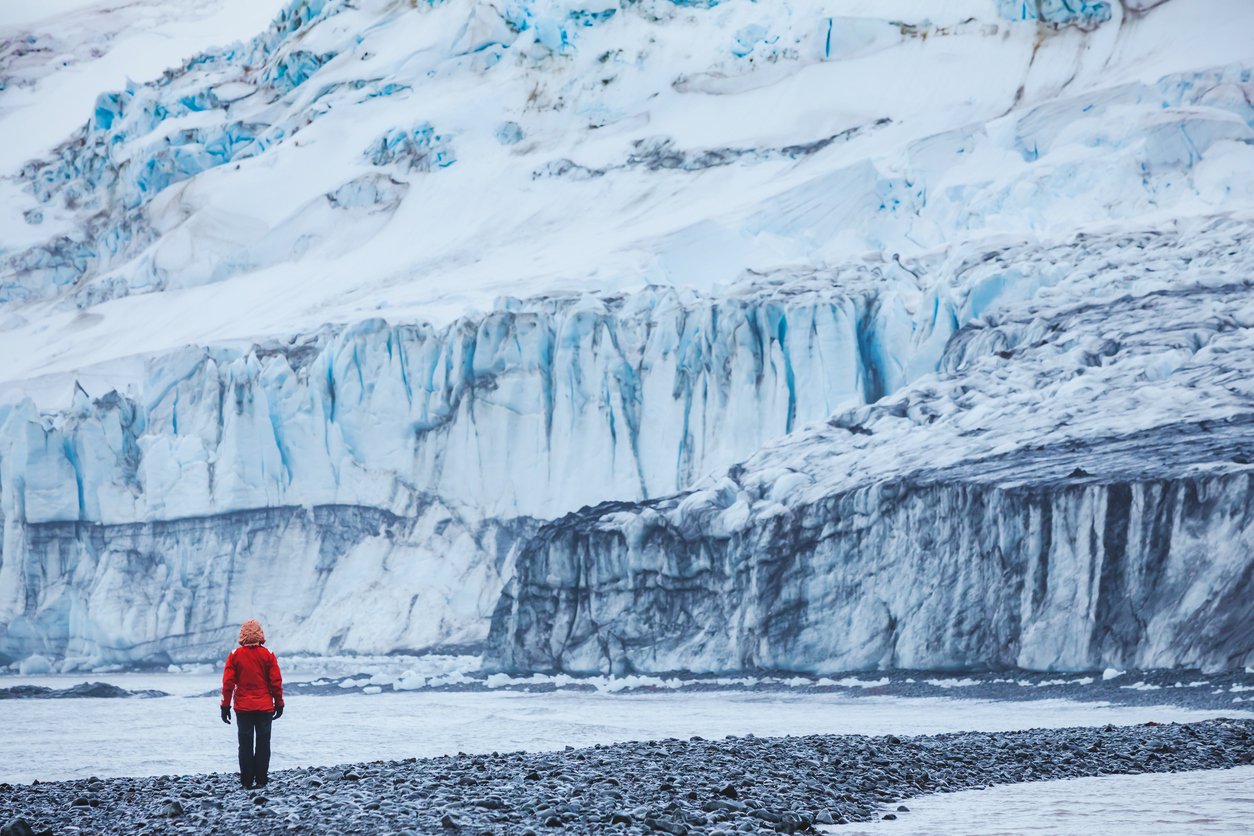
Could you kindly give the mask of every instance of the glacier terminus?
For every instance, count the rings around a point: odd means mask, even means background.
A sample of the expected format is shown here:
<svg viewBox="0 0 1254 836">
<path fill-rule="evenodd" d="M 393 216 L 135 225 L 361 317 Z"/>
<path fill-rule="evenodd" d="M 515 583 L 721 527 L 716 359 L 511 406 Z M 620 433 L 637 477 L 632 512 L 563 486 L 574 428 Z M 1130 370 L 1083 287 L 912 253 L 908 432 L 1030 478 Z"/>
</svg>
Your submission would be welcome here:
<svg viewBox="0 0 1254 836">
<path fill-rule="evenodd" d="M 1240 669 L 1254 665 L 1254 40 L 1254 5 L 1228 0 L 776 0 L 291 0 L 263 3 L 134 0 L 0 21 L 0 526 L 0 664 L 46 656 L 60 671 L 215 660 L 242 620 L 259 614 L 290 654 L 479 654 L 488 673 L 584 675 L 830 673 L 887 669 L 1078 671 L 1138 668 Z"/>
</svg>

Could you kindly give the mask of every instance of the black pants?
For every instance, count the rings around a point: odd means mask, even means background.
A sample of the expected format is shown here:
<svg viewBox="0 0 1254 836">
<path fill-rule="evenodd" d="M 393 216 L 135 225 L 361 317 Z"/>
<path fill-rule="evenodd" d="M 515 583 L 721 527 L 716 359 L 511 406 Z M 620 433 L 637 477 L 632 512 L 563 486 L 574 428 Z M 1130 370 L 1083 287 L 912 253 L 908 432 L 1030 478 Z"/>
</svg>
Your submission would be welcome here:
<svg viewBox="0 0 1254 836">
<path fill-rule="evenodd" d="M 269 711 L 253 712 L 236 711 L 236 716 L 239 746 L 239 763 L 241 783 L 245 786 L 250 786 L 257 782 L 267 782 L 270 757 L 270 744 L 273 713 Z"/>
</svg>

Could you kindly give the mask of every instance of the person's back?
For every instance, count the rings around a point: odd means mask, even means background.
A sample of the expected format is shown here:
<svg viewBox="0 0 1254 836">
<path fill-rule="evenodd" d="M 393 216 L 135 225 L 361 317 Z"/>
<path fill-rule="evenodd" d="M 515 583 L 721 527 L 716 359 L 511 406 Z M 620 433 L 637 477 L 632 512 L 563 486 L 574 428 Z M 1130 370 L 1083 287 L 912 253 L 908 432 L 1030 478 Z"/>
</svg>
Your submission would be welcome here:
<svg viewBox="0 0 1254 836">
<path fill-rule="evenodd" d="M 268 784 L 271 720 L 280 718 L 284 708 L 281 674 L 276 656 L 264 646 L 265 636 L 259 623 L 251 618 L 241 626 L 238 646 L 228 657 L 224 666 L 221 710 L 221 720 L 230 723 L 230 705 L 234 702 L 238 731 L 240 779 L 245 788 L 260 787 Z"/>
</svg>

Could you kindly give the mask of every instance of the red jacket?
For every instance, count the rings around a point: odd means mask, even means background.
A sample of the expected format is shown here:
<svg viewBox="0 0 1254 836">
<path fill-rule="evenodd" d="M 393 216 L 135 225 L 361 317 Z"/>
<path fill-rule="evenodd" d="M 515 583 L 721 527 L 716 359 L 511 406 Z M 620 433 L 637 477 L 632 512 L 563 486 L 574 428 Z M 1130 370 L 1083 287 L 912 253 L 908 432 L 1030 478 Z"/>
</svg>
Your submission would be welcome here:
<svg viewBox="0 0 1254 836">
<path fill-rule="evenodd" d="M 273 711 L 275 707 L 283 705 L 281 672 L 275 655 L 262 645 L 245 645 L 236 648 L 227 658 L 223 672 L 222 706 L 230 706 L 233 694 L 235 711 Z"/>
</svg>

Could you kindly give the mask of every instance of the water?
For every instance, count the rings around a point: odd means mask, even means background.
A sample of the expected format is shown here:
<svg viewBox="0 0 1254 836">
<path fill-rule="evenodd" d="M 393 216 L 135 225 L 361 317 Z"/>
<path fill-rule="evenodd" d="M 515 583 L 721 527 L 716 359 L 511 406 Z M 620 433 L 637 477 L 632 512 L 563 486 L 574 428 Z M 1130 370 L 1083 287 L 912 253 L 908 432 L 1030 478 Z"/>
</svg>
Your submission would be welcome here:
<svg viewBox="0 0 1254 836">
<path fill-rule="evenodd" d="M 916 833 L 931 836 L 1070 836 L 1081 833 L 1101 833 L 1110 836 L 1189 836 L 1205 834 L 1247 834 L 1254 832 L 1254 765 L 1225 770 L 1072 779 L 996 787 L 985 790 L 922 797 L 905 802 L 911 812 L 898 814 L 898 820 L 871 824 L 820 828 L 826 832 L 848 836 L 902 836 Z"/>
<path fill-rule="evenodd" d="M 651 738 L 756 734 L 760 736 L 824 733 L 923 734 L 968 730 L 992 731 L 1044 727 L 1188 721 L 1250 713 L 1148 706 L 1121 706 L 1060 700 L 1004 701 L 777 692 L 618 694 L 572 692 L 528 693 L 508 692 L 468 693 L 411 692 L 288 697 L 286 713 L 275 725 L 273 768 L 281 768 L 469 752 L 538 751 Z M 160 689 L 176 696 L 151 699 L 12 700 L 4 702 L 5 735 L 0 741 L 0 781 L 16 782 L 86 777 L 211 772 L 231 769 L 234 755 L 234 729 L 220 723 L 216 694 L 216 674 L 92 674 L 88 677 L 132 689 Z M 64 688 L 86 678 L 80 675 L 19 678 L 21 682 Z M 19 684 L 6 676 L 0 686 Z"/>
</svg>

